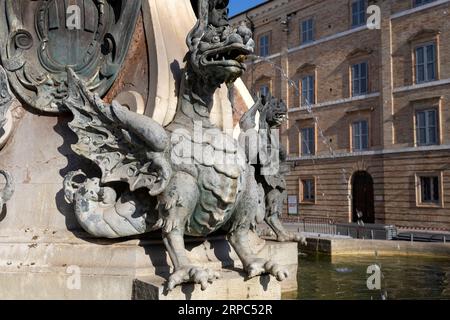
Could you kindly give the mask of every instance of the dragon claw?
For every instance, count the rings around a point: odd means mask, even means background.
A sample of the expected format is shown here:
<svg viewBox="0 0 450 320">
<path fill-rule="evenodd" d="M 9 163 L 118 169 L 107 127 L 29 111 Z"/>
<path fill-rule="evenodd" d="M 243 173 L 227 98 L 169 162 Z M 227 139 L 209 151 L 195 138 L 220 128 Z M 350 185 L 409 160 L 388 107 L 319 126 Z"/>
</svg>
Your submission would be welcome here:
<svg viewBox="0 0 450 320">
<path fill-rule="evenodd" d="M 287 269 L 277 264 L 272 261 L 267 261 L 263 259 L 255 259 L 253 262 L 249 263 L 246 269 L 248 274 L 248 278 L 253 278 L 257 276 L 265 274 L 269 274 L 275 277 L 280 282 L 284 280 L 289 277 L 289 273 Z"/>
<path fill-rule="evenodd" d="M 302 244 L 303 245 L 307 245 L 307 242 L 305 237 L 299 234 L 288 232 L 280 236 L 279 234 L 277 237 L 277 241 L 280 242 L 297 242 Z"/>
<path fill-rule="evenodd" d="M 176 286 L 181 285 L 187 283 L 200 284 L 202 291 L 206 290 L 214 281 L 220 278 L 220 274 L 217 272 L 206 268 L 187 266 L 179 269 L 172 274 L 169 279 L 167 287 L 168 291 L 172 291 Z"/>
</svg>

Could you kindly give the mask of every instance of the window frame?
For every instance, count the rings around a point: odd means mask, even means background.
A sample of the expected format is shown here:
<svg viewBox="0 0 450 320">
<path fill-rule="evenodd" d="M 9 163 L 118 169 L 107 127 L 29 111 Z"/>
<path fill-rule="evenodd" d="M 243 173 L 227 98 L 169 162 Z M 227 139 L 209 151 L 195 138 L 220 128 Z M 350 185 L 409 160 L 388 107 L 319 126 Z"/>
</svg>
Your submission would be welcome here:
<svg viewBox="0 0 450 320">
<path fill-rule="evenodd" d="M 310 99 L 309 104 L 312 106 L 316 104 L 316 75 L 314 74 L 305 74 L 305 75 L 301 77 L 299 81 L 300 87 L 300 106 L 305 109 L 308 105 L 308 103 L 306 103 L 306 98 L 304 94 L 305 91 L 306 91 L 308 95 L 311 94 L 312 98 Z M 308 88 L 305 90 L 304 85 L 304 81 L 307 79 Z"/>
<path fill-rule="evenodd" d="M 437 0 L 412 0 L 412 4 L 413 8 L 419 7 L 436 1 Z M 418 3 L 418 1 L 423 1 L 422 3 Z"/>
<path fill-rule="evenodd" d="M 300 129 L 300 156 L 303 157 L 312 156 L 316 155 L 316 149 L 317 141 L 316 130 L 315 126 L 311 126 L 313 127 L 305 127 Z M 308 149 L 310 149 L 310 153 L 304 153 L 304 146 L 308 141 Z M 303 140 L 304 136 L 306 130 L 308 130 L 308 137 L 307 141 Z M 310 139 L 311 129 L 312 131 L 312 142 Z M 312 145 L 312 151 L 311 148 L 311 143 Z"/>
<path fill-rule="evenodd" d="M 350 25 L 352 29 L 360 27 L 367 24 L 367 0 L 351 0 L 350 3 Z M 353 9 L 354 9 L 354 4 L 358 4 L 358 7 L 359 11 L 357 12 L 358 16 L 358 23 L 355 24 L 355 22 L 354 18 L 356 15 Z M 363 10 L 360 9 L 359 6 L 362 2 L 363 4 Z M 360 21 L 362 13 L 365 17 Z"/>
<path fill-rule="evenodd" d="M 426 108 L 416 109 L 414 115 L 415 119 L 414 123 L 415 129 L 415 146 L 418 147 L 431 146 L 440 145 L 441 141 L 440 134 L 440 115 L 439 108 L 435 107 Z M 419 114 L 424 112 L 425 116 L 425 122 L 429 122 L 429 115 L 428 117 L 430 111 L 433 111 L 435 115 L 435 132 L 436 142 L 429 142 L 429 136 L 430 130 L 428 125 L 422 128 L 426 130 L 425 131 L 426 140 L 423 144 L 420 140 L 420 130 L 422 127 L 419 126 Z"/>
<path fill-rule="evenodd" d="M 301 45 L 311 43 L 315 41 L 315 22 L 314 18 L 310 17 L 312 18 L 305 19 L 300 22 L 300 41 Z M 311 22 L 310 28 L 309 28 L 305 31 L 304 24 Z M 307 38 L 305 41 L 305 35 L 306 33 Z"/>
<path fill-rule="evenodd" d="M 306 176 L 308 177 L 300 177 L 298 181 L 299 181 L 299 200 L 300 204 L 308 205 L 312 205 L 316 204 L 317 198 L 317 188 L 316 177 L 310 176 Z M 313 197 L 312 199 L 305 199 L 305 190 L 304 182 L 309 182 L 307 181 L 311 181 L 312 183 L 311 189 Z"/>
<path fill-rule="evenodd" d="M 430 41 L 423 43 L 417 44 L 413 47 L 414 63 L 413 70 L 414 68 L 414 84 L 423 84 L 439 80 L 438 59 L 439 57 L 438 52 L 438 46 L 436 41 Z M 428 67 L 429 62 L 427 60 L 427 48 L 432 45 L 434 48 L 434 55 L 433 59 L 434 73 L 434 77 L 432 80 L 427 73 L 429 72 Z M 424 55 L 423 53 L 424 59 L 423 65 L 424 71 L 424 79 L 419 81 L 419 75 L 418 50 L 420 49 L 424 49 Z"/>
<path fill-rule="evenodd" d="M 368 60 L 364 60 L 357 63 L 354 63 L 350 65 L 350 69 L 351 79 L 350 84 L 351 82 L 351 97 L 357 97 L 367 95 L 370 93 L 369 77 L 369 73 L 370 69 L 369 66 L 369 62 Z M 361 75 L 362 74 L 362 70 L 361 66 L 364 64 L 366 66 L 365 70 L 366 74 L 365 78 L 366 85 L 365 88 L 365 92 L 362 92 L 361 87 L 362 80 L 364 79 Z M 355 82 L 357 81 L 359 82 L 358 86 L 359 88 L 358 92 L 355 92 Z M 355 67 L 357 67 L 358 65 L 358 69 L 359 75 L 356 79 L 355 74 Z"/>
<path fill-rule="evenodd" d="M 351 151 L 354 152 L 362 152 L 370 150 L 371 147 L 370 142 L 370 121 L 367 119 L 360 119 L 350 123 L 351 131 Z M 358 128 L 360 131 L 358 136 L 359 138 L 360 149 L 356 148 L 356 138 L 357 140 L 355 129 L 355 125 L 363 124 L 361 123 L 366 123 L 367 129 L 367 134 L 362 134 L 362 129 L 361 125 Z M 364 136 L 366 136 L 367 142 L 367 148 L 363 148 L 363 142 L 365 141 L 362 140 Z"/>
<path fill-rule="evenodd" d="M 416 173 L 415 177 L 416 183 L 416 206 L 422 208 L 445 208 L 444 202 L 445 196 L 445 192 L 443 184 L 443 171 L 438 171 L 440 172 L 434 171 L 436 172 L 426 172 Z M 439 199 L 437 200 L 424 201 L 423 197 L 422 180 L 422 179 L 426 178 L 433 178 L 438 179 L 438 195 Z M 434 184 L 432 181 L 430 186 L 433 186 Z"/>
<path fill-rule="evenodd" d="M 269 32 L 267 32 L 260 35 L 259 34 L 258 41 L 258 50 L 259 56 L 263 57 L 267 57 L 270 56 L 271 52 L 271 33 Z M 262 40 L 263 38 L 267 38 L 267 44 L 263 47 L 266 48 L 267 50 L 267 54 L 263 54 L 262 51 L 263 48 L 262 44 Z"/>
<path fill-rule="evenodd" d="M 271 88 L 270 84 L 263 84 L 259 86 L 258 92 L 267 97 L 267 96 L 271 94 Z M 267 93 L 263 93 L 263 88 L 267 90 Z"/>
</svg>

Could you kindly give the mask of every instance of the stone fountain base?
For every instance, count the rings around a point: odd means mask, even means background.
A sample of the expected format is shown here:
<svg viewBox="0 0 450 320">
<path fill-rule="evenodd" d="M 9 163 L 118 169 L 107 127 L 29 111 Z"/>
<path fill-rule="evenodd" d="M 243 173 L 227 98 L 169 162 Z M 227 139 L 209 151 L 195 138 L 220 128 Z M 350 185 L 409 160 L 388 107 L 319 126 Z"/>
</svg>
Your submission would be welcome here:
<svg viewBox="0 0 450 320">
<path fill-rule="evenodd" d="M 82 165 L 69 147 L 76 139 L 68 130 L 67 123 L 71 118 L 67 116 L 53 117 L 36 115 L 25 111 L 20 105 L 11 111 L 15 120 L 15 132 L 3 150 L 0 159 L 0 168 L 8 170 L 14 177 L 17 190 L 0 215 L 0 299 L 119 299 L 123 300 L 152 298 L 167 299 L 184 298 L 199 299 L 203 298 L 214 299 L 228 298 L 241 299 L 250 298 L 279 299 L 281 292 L 297 290 L 297 243 L 282 244 L 273 242 L 264 242 L 253 236 L 252 247 L 262 257 L 269 257 L 289 268 L 291 277 L 281 284 L 267 277 L 246 281 L 236 272 L 225 271 L 223 279 L 217 282 L 207 291 L 196 290 L 191 295 L 192 287 L 186 286 L 169 295 L 159 294 L 163 289 L 163 284 L 172 267 L 160 237 L 123 241 L 113 241 L 94 239 L 80 231 L 72 208 L 64 199 L 62 188 L 64 175 Z M 242 267 L 237 256 L 224 237 L 204 239 L 188 239 L 188 253 L 193 263 L 219 270 L 226 268 L 238 270 Z"/>
<path fill-rule="evenodd" d="M 281 293 L 297 289 L 297 244 L 293 243 L 282 244 L 273 242 L 265 242 L 253 236 L 253 247 L 260 257 L 270 257 L 289 268 L 290 276 L 285 282 L 279 283 L 274 278 L 267 276 L 247 280 L 241 272 L 241 264 L 235 253 L 224 238 L 220 237 L 204 240 L 190 239 L 187 245 L 188 254 L 194 264 L 212 268 L 221 272 L 222 277 L 205 291 L 201 291 L 200 286 L 188 285 L 176 288 L 171 294 L 166 292 L 165 283 L 172 266 L 161 241 L 148 239 L 144 240 L 131 240 L 123 242 L 102 241 L 86 238 L 84 234 L 79 237 L 69 233 L 63 235 L 40 233 L 35 230 L 29 230 L 22 235 L 0 237 L 0 282 L 2 286 L 0 293 L 0 299 L 86 299 L 90 300 L 103 299 L 125 300 L 134 299 L 156 299 L 160 300 L 175 299 L 281 299 Z"/>
<path fill-rule="evenodd" d="M 274 278 L 270 276 L 265 276 L 254 278 L 249 280 L 245 280 L 245 273 L 233 270 L 225 269 L 221 271 L 221 278 L 217 280 L 203 292 L 200 285 L 185 285 L 181 287 L 176 287 L 171 293 L 167 292 L 165 285 L 166 277 L 155 276 L 147 277 L 143 277 L 135 280 L 133 288 L 133 299 L 144 300 L 280 300 L 282 291 L 280 283 Z"/>
</svg>

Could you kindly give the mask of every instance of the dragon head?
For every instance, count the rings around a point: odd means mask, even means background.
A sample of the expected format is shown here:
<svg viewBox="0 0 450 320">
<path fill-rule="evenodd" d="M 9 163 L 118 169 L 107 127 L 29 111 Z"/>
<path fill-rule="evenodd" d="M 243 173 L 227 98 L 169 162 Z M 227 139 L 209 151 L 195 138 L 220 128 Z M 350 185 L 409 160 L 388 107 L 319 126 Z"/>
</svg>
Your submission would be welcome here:
<svg viewBox="0 0 450 320">
<path fill-rule="evenodd" d="M 245 24 L 241 24 L 237 29 L 230 26 L 228 20 L 228 8 L 229 0 L 198 0 L 198 21 L 187 37 L 187 44 L 189 48 L 189 52 L 187 56 L 187 62 L 192 71 L 199 75 L 210 84 L 217 88 L 224 83 L 231 84 L 242 75 L 246 68 L 245 61 L 248 55 L 254 52 L 254 43 L 251 30 Z"/>
<path fill-rule="evenodd" d="M 263 98 L 263 104 L 266 111 L 266 120 L 271 128 L 276 128 L 280 127 L 287 118 L 287 114 L 288 112 L 287 107 L 283 100 L 274 97 L 270 95 Z"/>
</svg>

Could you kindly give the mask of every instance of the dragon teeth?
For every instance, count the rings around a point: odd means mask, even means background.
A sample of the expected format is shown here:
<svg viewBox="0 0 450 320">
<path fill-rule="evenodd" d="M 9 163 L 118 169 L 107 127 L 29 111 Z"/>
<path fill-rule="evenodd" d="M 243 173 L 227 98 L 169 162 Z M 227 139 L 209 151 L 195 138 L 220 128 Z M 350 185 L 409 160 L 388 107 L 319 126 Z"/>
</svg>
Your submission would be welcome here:
<svg viewBox="0 0 450 320">
<path fill-rule="evenodd" d="M 243 55 L 239 55 L 236 59 L 236 61 L 237 61 L 241 63 L 246 61 L 247 57 L 248 56 Z"/>
</svg>

